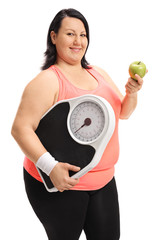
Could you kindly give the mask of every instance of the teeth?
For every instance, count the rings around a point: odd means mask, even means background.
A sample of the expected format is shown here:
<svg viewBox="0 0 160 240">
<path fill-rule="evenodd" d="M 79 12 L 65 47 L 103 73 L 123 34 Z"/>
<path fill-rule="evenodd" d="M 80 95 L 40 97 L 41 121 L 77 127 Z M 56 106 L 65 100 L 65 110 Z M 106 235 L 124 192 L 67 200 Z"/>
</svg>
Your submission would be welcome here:
<svg viewBox="0 0 160 240">
<path fill-rule="evenodd" d="M 77 52 L 81 50 L 76 48 L 71 48 L 72 50 Z"/>
</svg>

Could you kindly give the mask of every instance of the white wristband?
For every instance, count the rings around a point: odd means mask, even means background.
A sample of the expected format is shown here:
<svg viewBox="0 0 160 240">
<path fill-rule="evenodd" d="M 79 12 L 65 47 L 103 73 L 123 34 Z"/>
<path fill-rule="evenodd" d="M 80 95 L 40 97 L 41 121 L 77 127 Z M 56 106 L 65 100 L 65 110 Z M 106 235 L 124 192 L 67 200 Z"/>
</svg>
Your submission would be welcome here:
<svg viewBox="0 0 160 240">
<path fill-rule="evenodd" d="M 36 163 L 36 166 L 39 168 L 45 173 L 49 176 L 49 174 L 50 174 L 52 170 L 58 162 L 59 161 L 56 161 L 54 157 L 48 152 L 45 153 L 40 157 Z"/>
</svg>

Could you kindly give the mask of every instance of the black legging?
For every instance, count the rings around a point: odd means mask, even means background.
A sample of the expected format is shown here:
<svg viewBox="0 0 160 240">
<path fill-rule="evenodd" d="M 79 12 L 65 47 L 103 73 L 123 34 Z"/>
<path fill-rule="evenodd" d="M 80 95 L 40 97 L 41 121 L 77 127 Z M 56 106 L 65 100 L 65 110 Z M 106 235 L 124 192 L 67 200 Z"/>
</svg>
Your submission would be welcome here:
<svg viewBox="0 0 160 240">
<path fill-rule="evenodd" d="M 98 190 L 90 191 L 69 190 L 69 191 L 49 193 L 45 188 L 43 184 L 35 179 L 29 174 L 24 169 L 24 178 L 26 191 L 30 202 L 37 216 L 43 225 L 46 231 L 49 240 L 78 240 L 83 229 L 85 233 L 87 240 L 118 240 L 120 235 L 119 212 L 119 208 L 117 190 L 115 180 L 114 178 L 104 187 Z"/>
</svg>

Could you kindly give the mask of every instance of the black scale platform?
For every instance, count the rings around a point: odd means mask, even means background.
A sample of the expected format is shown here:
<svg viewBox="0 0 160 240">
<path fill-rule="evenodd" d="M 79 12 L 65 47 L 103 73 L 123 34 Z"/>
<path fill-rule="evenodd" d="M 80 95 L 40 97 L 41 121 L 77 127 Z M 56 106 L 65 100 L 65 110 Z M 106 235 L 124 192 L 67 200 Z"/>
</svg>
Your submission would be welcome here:
<svg viewBox="0 0 160 240">
<path fill-rule="evenodd" d="M 64 102 L 58 104 L 47 113 L 41 120 L 35 132 L 46 149 L 57 161 L 62 162 L 69 163 L 73 165 L 78 166 L 82 169 L 90 163 L 95 153 L 95 149 L 92 146 L 88 145 L 83 145 L 78 143 L 73 140 L 68 131 L 67 126 L 67 117 L 69 112 L 70 106 L 68 102 Z M 49 189 L 53 187 L 54 187 L 49 177 L 43 172 L 39 169 L 47 186 Z M 71 171 L 70 171 L 69 174 L 71 176 L 76 173 Z"/>
</svg>

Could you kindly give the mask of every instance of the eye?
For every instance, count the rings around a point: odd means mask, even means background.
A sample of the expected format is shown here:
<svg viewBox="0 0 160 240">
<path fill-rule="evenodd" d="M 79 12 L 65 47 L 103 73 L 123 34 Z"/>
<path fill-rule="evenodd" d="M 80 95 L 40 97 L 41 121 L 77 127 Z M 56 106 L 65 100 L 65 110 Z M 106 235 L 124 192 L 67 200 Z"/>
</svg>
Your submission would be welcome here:
<svg viewBox="0 0 160 240">
<path fill-rule="evenodd" d="M 70 33 L 67 33 L 68 36 L 74 36 L 74 33 L 68 32 Z"/>
<path fill-rule="evenodd" d="M 80 36 L 82 37 L 86 37 L 86 34 L 81 34 Z"/>
</svg>

